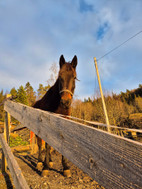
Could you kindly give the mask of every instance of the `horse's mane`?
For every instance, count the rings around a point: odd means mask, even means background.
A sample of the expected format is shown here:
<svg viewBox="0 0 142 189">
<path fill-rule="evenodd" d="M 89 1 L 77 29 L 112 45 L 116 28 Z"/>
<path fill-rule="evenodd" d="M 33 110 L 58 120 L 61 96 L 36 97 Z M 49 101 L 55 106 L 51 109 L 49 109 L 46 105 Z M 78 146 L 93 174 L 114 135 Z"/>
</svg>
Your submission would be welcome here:
<svg viewBox="0 0 142 189">
<path fill-rule="evenodd" d="M 59 105 L 60 101 L 59 86 L 58 88 L 59 84 L 59 78 L 58 78 L 55 83 L 46 93 L 41 99 L 37 101 L 33 107 L 36 108 L 37 108 L 48 111 L 55 112 L 55 111 Z"/>
</svg>

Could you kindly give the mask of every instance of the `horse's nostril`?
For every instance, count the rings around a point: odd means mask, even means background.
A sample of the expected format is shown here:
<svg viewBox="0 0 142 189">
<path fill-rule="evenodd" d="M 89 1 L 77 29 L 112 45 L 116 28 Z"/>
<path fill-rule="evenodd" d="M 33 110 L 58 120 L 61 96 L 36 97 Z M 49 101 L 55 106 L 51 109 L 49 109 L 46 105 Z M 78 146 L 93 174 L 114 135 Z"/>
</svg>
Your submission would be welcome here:
<svg viewBox="0 0 142 189">
<path fill-rule="evenodd" d="M 60 102 L 63 107 L 65 108 L 69 108 L 69 107 L 71 104 L 71 100 L 67 100 L 61 99 L 61 102 Z"/>
<path fill-rule="evenodd" d="M 70 100 L 67 100 L 66 103 L 67 106 L 70 106 L 71 102 Z"/>
</svg>

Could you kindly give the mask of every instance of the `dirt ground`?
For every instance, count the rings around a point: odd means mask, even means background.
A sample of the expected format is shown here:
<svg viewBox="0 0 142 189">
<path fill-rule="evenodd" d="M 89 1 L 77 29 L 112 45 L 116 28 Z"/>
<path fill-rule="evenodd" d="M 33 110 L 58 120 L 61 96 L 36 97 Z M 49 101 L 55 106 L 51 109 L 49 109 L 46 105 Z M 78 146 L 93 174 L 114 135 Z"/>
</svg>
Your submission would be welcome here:
<svg viewBox="0 0 142 189">
<path fill-rule="evenodd" d="M 52 153 L 52 159 L 54 163 L 53 169 L 50 169 L 50 175 L 47 177 L 41 177 L 41 172 L 37 171 L 36 167 L 37 159 L 37 155 L 32 155 L 31 156 L 30 151 L 21 151 L 22 147 L 21 148 L 13 150 L 14 155 L 19 165 L 28 184 L 31 189 L 100 189 L 104 188 L 102 187 L 101 186 L 82 171 L 70 162 L 69 163 L 69 164 L 71 168 L 72 177 L 70 178 L 65 178 L 62 174 L 61 156 L 58 152 L 54 151 Z M 0 188 L 3 189 L 7 189 L 5 188 L 11 189 L 16 188 L 13 186 L 13 182 L 10 174 L 7 170 L 7 174 L 3 175 L 0 171 Z M 1 155 L 0 157 L 0 167 L 1 165 Z"/>
<path fill-rule="evenodd" d="M 69 162 L 70 167 L 71 169 L 72 177 L 70 178 L 66 178 L 62 175 L 61 154 L 55 151 L 52 152 L 52 160 L 54 164 L 52 169 L 50 169 L 50 173 L 48 177 L 43 177 L 41 176 L 41 172 L 36 169 L 37 159 L 37 154 L 35 155 L 31 155 L 31 151 L 26 149 L 28 148 L 21 146 L 22 147 L 18 146 L 19 147 L 13 147 L 12 150 L 15 157 L 30 188 L 33 189 L 102 189 L 104 188 L 100 185 L 81 170 L 74 165 L 73 163 Z M 15 189 L 9 170 L 7 170 L 7 173 L 3 174 L 1 172 L 1 168 L 0 171 L 0 189 Z M 29 131 L 28 129 L 24 129 L 17 132 L 16 132 L 23 140 L 24 141 L 29 141 L 30 136 L 29 135 Z M 0 150 L 0 169 L 1 167 L 1 148 Z M 2 132 L 4 127 L 0 127 L 1 131 L 0 132 Z"/>
<path fill-rule="evenodd" d="M 52 169 L 50 169 L 50 173 L 48 177 L 43 177 L 41 176 L 41 172 L 36 169 L 36 165 L 38 161 L 37 158 L 37 154 L 33 155 L 31 155 L 31 151 L 28 147 L 24 146 L 16 146 L 18 147 L 13 147 L 11 148 L 14 155 L 20 167 L 29 187 L 32 189 L 102 189 L 103 187 L 101 186 L 81 170 L 74 165 L 73 163 L 69 162 L 70 170 L 71 168 L 72 177 L 70 178 L 65 178 L 62 174 L 62 166 L 61 161 L 62 155 L 55 151 L 52 152 L 52 160 L 54 164 Z M 15 189 L 13 181 L 9 170 L 4 174 L 3 175 L 1 171 L 2 157 L 2 151 L 0 148 L 0 189 Z M 29 141 L 29 131 L 28 129 L 24 129 L 17 132 L 16 133 L 25 141 Z M 3 132 L 3 125 L 1 128 L 1 132 Z M 43 155 L 44 157 L 44 152 Z"/>
</svg>

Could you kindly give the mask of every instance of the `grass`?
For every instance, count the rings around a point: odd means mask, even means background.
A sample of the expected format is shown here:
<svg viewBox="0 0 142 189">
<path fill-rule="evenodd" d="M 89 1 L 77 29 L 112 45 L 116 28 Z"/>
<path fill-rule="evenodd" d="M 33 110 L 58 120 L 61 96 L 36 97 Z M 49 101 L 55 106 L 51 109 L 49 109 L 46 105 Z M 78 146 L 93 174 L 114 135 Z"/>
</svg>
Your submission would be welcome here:
<svg viewBox="0 0 142 189">
<path fill-rule="evenodd" d="M 9 145 L 10 147 L 21 146 L 25 146 L 29 144 L 29 142 L 28 141 L 24 141 L 21 137 L 16 134 L 11 133 L 10 137 L 10 141 Z M 0 148 L 2 148 L 1 143 L 0 144 Z"/>
<path fill-rule="evenodd" d="M 10 136 L 10 147 L 21 146 L 29 145 L 28 144 L 28 142 L 27 141 L 23 141 L 21 137 L 19 136 L 16 137 Z"/>
</svg>

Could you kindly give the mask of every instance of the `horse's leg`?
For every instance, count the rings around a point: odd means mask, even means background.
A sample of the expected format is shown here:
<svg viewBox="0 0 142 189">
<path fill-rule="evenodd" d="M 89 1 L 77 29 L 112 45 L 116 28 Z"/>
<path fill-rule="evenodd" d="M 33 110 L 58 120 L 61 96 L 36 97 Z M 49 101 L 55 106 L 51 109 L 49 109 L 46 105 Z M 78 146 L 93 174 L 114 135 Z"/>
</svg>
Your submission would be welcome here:
<svg viewBox="0 0 142 189">
<path fill-rule="evenodd" d="M 45 144 L 45 154 L 44 167 L 42 172 L 42 176 L 47 176 L 49 173 L 49 168 L 52 168 L 53 167 L 53 163 L 51 159 L 51 155 L 50 151 L 51 147 L 46 143 Z"/>
<path fill-rule="evenodd" d="M 65 158 L 62 154 L 62 159 L 63 171 L 63 175 L 66 177 L 71 177 L 71 173 L 68 165 L 67 164 L 68 161 L 67 158 Z"/>
<path fill-rule="evenodd" d="M 42 158 L 41 152 L 42 150 L 42 139 L 40 137 L 36 136 L 37 138 L 38 152 L 38 158 L 37 169 L 41 171 L 43 167 Z"/>
</svg>

